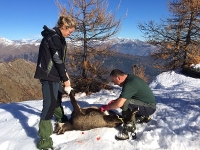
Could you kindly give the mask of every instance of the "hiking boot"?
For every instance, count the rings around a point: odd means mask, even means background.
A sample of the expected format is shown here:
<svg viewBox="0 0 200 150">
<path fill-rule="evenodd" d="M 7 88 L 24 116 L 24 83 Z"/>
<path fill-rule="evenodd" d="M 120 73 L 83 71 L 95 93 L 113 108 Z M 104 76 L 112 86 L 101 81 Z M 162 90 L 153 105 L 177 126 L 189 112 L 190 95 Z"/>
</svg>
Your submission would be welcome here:
<svg viewBox="0 0 200 150">
<path fill-rule="evenodd" d="M 145 116 L 137 115 L 135 116 L 136 120 L 136 123 L 147 123 L 152 119 L 148 116 Z"/>
<path fill-rule="evenodd" d="M 37 148 L 40 149 L 45 149 L 52 148 L 53 144 L 53 141 L 51 137 L 50 137 L 53 132 L 53 128 L 51 122 L 51 120 L 40 120 L 39 125 L 39 129 L 38 134 L 40 138 L 38 142 L 37 143 Z"/>
<path fill-rule="evenodd" d="M 124 124 L 123 126 L 123 130 L 115 136 L 115 139 L 120 140 L 135 139 L 136 139 L 135 127 L 131 124 Z"/>
</svg>

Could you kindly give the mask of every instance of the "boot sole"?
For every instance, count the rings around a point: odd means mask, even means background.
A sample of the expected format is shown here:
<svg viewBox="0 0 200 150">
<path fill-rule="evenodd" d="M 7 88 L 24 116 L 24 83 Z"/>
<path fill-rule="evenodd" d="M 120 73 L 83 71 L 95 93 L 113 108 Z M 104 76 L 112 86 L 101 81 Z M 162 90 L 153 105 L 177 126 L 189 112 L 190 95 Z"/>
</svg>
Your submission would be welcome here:
<svg viewBox="0 0 200 150">
<path fill-rule="evenodd" d="M 116 136 L 115 135 L 115 139 L 119 141 L 120 140 L 128 140 L 130 138 L 120 138 Z"/>
<path fill-rule="evenodd" d="M 115 139 L 119 141 L 120 140 L 126 140 L 130 139 L 130 140 L 135 140 L 137 137 L 135 132 L 135 135 L 128 135 L 130 136 L 127 138 L 119 137 L 115 135 Z M 131 136 L 133 138 L 131 139 L 129 138 Z"/>
</svg>

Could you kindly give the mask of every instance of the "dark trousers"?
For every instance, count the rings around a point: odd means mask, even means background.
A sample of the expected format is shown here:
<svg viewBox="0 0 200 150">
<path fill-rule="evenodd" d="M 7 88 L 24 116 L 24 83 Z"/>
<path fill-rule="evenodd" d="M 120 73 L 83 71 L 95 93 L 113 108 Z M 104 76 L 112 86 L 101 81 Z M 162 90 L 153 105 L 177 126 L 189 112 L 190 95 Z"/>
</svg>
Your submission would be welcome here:
<svg viewBox="0 0 200 150">
<path fill-rule="evenodd" d="M 143 116 L 144 115 L 145 116 L 149 116 L 153 114 L 153 113 L 157 110 L 151 107 L 139 106 L 131 104 L 130 105 L 129 107 L 133 110 L 138 108 L 138 112 L 135 114 Z"/>
<path fill-rule="evenodd" d="M 153 114 L 156 110 L 155 108 L 150 107 L 146 105 L 136 105 L 132 103 L 130 103 L 127 99 L 124 104 L 121 108 L 122 110 L 122 114 L 123 118 L 126 118 L 124 119 L 128 121 L 128 119 L 129 121 L 132 115 L 132 112 L 136 110 L 137 110 L 136 115 L 143 116 L 143 115 L 145 116 L 149 116 Z"/>
<path fill-rule="evenodd" d="M 43 108 L 41 114 L 41 120 L 48 120 L 52 119 L 52 118 L 54 114 L 54 112 L 56 108 L 61 106 L 62 92 L 62 88 L 61 83 L 55 82 L 44 80 L 40 80 L 40 81 L 42 85 L 43 102 Z"/>
</svg>

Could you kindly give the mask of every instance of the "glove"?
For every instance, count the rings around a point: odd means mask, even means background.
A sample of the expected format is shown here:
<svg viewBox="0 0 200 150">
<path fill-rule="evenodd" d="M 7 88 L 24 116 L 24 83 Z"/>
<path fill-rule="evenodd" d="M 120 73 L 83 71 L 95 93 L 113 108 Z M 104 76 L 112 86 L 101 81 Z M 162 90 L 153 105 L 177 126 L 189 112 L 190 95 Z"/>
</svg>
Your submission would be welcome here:
<svg viewBox="0 0 200 150">
<path fill-rule="evenodd" d="M 107 110 L 110 110 L 110 106 L 108 105 L 102 105 L 100 108 L 101 112 L 103 112 Z"/>
<path fill-rule="evenodd" d="M 114 102 L 115 102 L 115 100 L 111 100 L 108 104 L 110 104 Z"/>
<path fill-rule="evenodd" d="M 64 87 L 64 91 L 69 95 L 72 89 L 73 90 L 73 88 L 71 88 L 71 86 L 67 87 Z"/>
</svg>

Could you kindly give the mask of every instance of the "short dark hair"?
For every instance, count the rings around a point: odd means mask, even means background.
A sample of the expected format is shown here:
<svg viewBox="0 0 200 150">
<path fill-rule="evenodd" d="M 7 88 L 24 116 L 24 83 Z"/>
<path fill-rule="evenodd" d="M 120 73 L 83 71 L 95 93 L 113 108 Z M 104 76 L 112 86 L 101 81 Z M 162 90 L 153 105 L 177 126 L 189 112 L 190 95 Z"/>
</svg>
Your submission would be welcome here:
<svg viewBox="0 0 200 150">
<path fill-rule="evenodd" d="M 125 75 L 127 74 L 122 71 L 118 69 L 115 69 L 111 71 L 110 76 L 116 77 L 120 75 Z"/>
</svg>

